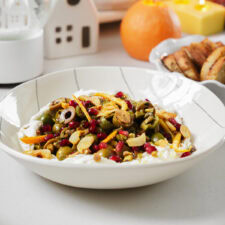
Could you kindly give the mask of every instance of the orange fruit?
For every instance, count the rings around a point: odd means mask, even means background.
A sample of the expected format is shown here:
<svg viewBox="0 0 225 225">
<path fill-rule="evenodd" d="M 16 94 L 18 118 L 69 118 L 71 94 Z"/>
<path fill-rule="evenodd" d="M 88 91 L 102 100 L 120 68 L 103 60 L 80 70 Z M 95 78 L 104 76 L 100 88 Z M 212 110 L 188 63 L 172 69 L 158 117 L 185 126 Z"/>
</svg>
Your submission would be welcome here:
<svg viewBox="0 0 225 225">
<path fill-rule="evenodd" d="M 125 16 L 122 21 L 120 30 L 121 38 L 124 47 L 129 55 L 137 59 L 144 60 L 148 61 L 149 54 L 154 47 L 162 41 L 169 38 L 177 38 L 181 37 L 181 30 L 180 26 L 179 21 L 175 13 L 169 8 L 160 2 L 154 2 L 151 0 L 140 0 L 129 8 Z"/>
</svg>

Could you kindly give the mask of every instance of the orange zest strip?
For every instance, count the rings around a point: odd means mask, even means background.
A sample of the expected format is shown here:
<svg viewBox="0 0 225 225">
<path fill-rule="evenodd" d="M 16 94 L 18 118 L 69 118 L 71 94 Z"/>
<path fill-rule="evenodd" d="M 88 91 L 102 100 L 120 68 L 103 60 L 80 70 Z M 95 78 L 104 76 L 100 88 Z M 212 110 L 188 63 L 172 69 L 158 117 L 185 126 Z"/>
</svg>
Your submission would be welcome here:
<svg viewBox="0 0 225 225">
<path fill-rule="evenodd" d="M 101 142 L 106 143 L 107 143 L 111 140 L 117 135 L 118 130 L 119 129 L 115 130 L 111 133 Z"/>
<path fill-rule="evenodd" d="M 42 136 L 27 137 L 20 138 L 21 141 L 26 144 L 37 144 L 41 143 L 45 141 L 45 137 L 48 135 L 40 135 Z"/>
<path fill-rule="evenodd" d="M 80 101 L 75 95 L 72 95 L 74 100 L 75 100 L 75 101 L 79 106 L 85 115 L 88 121 L 90 122 L 91 120 L 91 118 L 86 109 Z"/>
<path fill-rule="evenodd" d="M 61 103 L 62 108 L 65 109 L 69 107 L 69 104 L 67 103 L 63 103 L 65 102 Z"/>
</svg>

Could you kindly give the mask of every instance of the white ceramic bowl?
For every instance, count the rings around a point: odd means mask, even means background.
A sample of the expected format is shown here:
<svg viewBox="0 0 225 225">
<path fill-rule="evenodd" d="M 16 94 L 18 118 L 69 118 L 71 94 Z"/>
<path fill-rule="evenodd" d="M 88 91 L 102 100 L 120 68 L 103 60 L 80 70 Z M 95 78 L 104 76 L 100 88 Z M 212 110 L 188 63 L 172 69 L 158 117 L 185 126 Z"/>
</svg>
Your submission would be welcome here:
<svg viewBox="0 0 225 225">
<path fill-rule="evenodd" d="M 56 72 L 28 82 L 21 85 L 12 90 L 0 103 L 1 127 L 1 135 L 0 148 L 23 165 L 41 176 L 59 183 L 76 187 L 107 189 L 137 187 L 156 183 L 170 178 L 180 174 L 191 167 L 209 153 L 213 151 L 222 145 L 224 141 L 225 131 L 225 108 L 221 101 L 210 91 L 205 87 L 197 83 L 176 74 L 165 73 L 145 69 L 135 68 L 103 67 L 85 67 Z M 132 97 L 139 98 L 149 98 L 152 102 L 164 107 L 174 109 L 184 118 L 184 121 L 190 129 L 194 138 L 193 140 L 197 150 L 194 154 L 189 157 L 174 160 L 174 161 L 138 165 L 108 164 L 77 164 L 67 163 L 36 158 L 22 154 L 17 138 L 17 134 L 19 127 L 28 122 L 31 116 L 39 111 L 39 108 L 56 98 L 63 96 L 70 96 L 79 89 L 88 90 L 93 89 L 108 92 L 115 92 L 120 90 L 127 93 Z"/>
</svg>

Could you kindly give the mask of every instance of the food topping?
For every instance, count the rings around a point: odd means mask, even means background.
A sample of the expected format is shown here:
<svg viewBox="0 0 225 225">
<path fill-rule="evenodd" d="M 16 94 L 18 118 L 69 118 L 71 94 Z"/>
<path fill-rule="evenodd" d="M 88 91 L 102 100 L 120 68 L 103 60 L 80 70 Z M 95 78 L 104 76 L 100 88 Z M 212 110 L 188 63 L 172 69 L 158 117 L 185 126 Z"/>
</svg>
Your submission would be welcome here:
<svg viewBox="0 0 225 225">
<path fill-rule="evenodd" d="M 161 159 L 186 157 L 192 154 L 195 149 L 190 142 L 191 134 L 187 126 L 180 123 L 181 119 L 177 119 L 177 114 L 160 109 L 152 104 L 148 99 L 139 101 L 134 101 L 122 92 L 118 92 L 115 96 L 104 93 L 97 93 L 90 95 L 75 96 L 71 99 L 67 98 L 60 98 L 53 101 L 43 113 L 35 119 L 41 124 L 35 130 L 36 136 L 24 136 L 20 138 L 22 144 L 28 145 L 30 150 L 24 152 L 25 154 L 46 159 L 53 159 L 61 161 L 78 157 L 90 155 L 93 161 L 100 163 L 106 160 L 112 163 L 130 163 L 135 161 L 144 163 L 146 159 L 158 160 Z M 28 129 L 27 126 L 22 129 Z"/>
</svg>

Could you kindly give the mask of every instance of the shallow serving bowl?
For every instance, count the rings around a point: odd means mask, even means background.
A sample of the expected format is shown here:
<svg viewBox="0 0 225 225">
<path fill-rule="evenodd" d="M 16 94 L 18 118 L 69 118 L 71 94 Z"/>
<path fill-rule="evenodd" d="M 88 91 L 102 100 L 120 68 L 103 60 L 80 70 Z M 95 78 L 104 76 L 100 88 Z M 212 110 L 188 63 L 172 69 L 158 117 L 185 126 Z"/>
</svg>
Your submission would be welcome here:
<svg viewBox="0 0 225 225">
<path fill-rule="evenodd" d="M 209 153 L 220 147 L 224 143 L 225 129 L 225 108 L 221 101 L 210 91 L 205 87 L 197 83 L 176 74 L 173 74 L 137 68 L 101 67 L 83 67 L 56 72 L 28 82 L 21 85 L 12 90 L 0 103 L 1 127 L 1 132 L 0 149 L 4 151 L 23 165 L 41 176 L 56 182 L 76 187 L 93 188 L 102 188 L 106 189 L 136 187 L 151 184 L 165 180 L 180 174 L 191 167 Z M 193 140 L 197 150 L 192 156 L 172 161 L 165 161 L 158 163 L 134 165 L 112 164 L 75 164 L 48 160 L 31 157 L 23 154 L 19 145 L 17 138 L 17 132 L 22 125 L 28 122 L 31 116 L 39 111 L 40 107 L 45 105 L 52 100 L 62 96 L 69 97 L 79 89 L 88 90 L 92 89 L 107 92 L 115 92 L 120 90 L 129 94 L 131 97 L 144 99 L 149 98 L 153 103 L 157 103 L 165 108 L 174 109 L 184 118 L 184 121 L 190 129 L 193 135 Z"/>
</svg>

